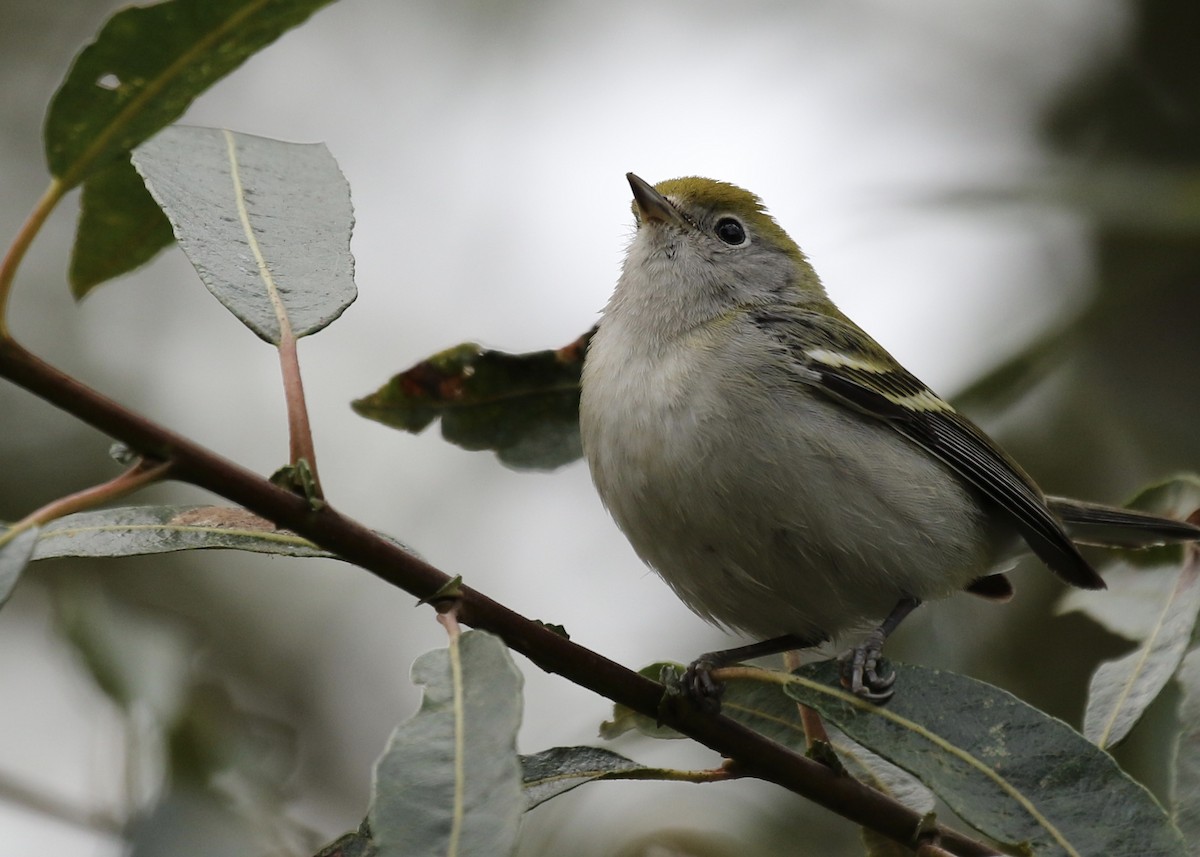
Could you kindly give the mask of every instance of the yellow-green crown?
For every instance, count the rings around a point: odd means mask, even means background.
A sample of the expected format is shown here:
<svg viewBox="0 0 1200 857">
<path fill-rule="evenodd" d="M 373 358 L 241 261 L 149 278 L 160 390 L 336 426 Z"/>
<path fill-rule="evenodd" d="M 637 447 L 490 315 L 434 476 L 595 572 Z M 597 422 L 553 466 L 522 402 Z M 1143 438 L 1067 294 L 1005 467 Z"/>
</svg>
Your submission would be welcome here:
<svg viewBox="0 0 1200 857">
<path fill-rule="evenodd" d="M 713 214 L 730 214 L 742 220 L 752 232 L 780 249 L 803 258 L 801 250 L 791 238 L 776 222 L 757 195 L 730 183 L 701 177 L 683 177 L 662 181 L 655 185 L 656 191 L 670 198 L 682 209 L 699 208 Z"/>
</svg>

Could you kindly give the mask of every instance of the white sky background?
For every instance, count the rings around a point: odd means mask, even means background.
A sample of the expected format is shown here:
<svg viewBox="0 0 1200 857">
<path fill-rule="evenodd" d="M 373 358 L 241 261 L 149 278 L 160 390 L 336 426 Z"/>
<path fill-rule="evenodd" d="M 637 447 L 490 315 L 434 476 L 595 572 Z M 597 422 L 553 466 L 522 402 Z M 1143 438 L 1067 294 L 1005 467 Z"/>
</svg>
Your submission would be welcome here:
<svg viewBox="0 0 1200 857">
<path fill-rule="evenodd" d="M 431 562 L 524 614 L 565 625 L 574 639 L 632 667 L 737 643 L 693 618 L 637 560 L 598 503 L 581 462 L 549 476 L 511 473 L 485 453 L 466 453 L 443 442 L 435 430 L 415 439 L 356 417 L 347 404 L 432 352 L 468 339 L 515 351 L 564 345 L 592 324 L 612 288 L 631 227 L 626 170 L 652 181 L 698 173 L 753 189 L 812 258 L 836 301 L 934 388 L 950 394 L 1071 309 L 1087 286 L 1086 231 L 1068 215 L 1038 207 L 941 206 L 940 194 L 1028 179 L 1047 163 L 1034 138 L 1034 120 L 1056 90 L 1112 50 L 1121 35 L 1121 4 L 1025 0 L 801 3 L 407 3 L 343 0 L 267 50 L 197 102 L 184 121 L 299 141 L 325 141 L 351 182 L 357 221 L 353 243 L 360 297 L 338 322 L 300 345 L 324 486 L 337 507 L 410 543 Z M 274 355 L 211 299 L 176 249 L 156 263 L 68 310 L 65 284 L 39 294 L 18 282 L 14 328 L 53 362 L 60 326 L 39 326 L 40 313 L 75 312 L 87 347 L 73 372 L 244 464 L 268 473 L 286 458 L 285 423 Z M 299 813 L 330 834 L 352 827 L 362 813 L 371 763 L 392 725 L 416 706 L 406 673 L 413 656 L 445 639 L 429 612 L 366 576 L 328 565 L 256 564 L 243 573 L 229 556 L 213 563 L 213 575 L 311 671 L 315 693 L 346 694 L 357 700 L 349 713 L 329 699 L 330 721 L 344 720 L 342 744 L 324 755 L 359 770 L 362 795 L 307 794 Z M 522 750 L 593 741 L 605 702 L 531 668 Z M 734 787 L 703 801 L 684 785 L 658 789 L 653 818 L 636 818 L 651 788 L 638 786 L 603 805 L 597 820 L 631 834 L 661 823 L 730 826 L 745 808 Z M 64 739 L 53 759 L 0 738 L 0 769 L 103 784 L 103 750 L 80 750 L 97 717 L 82 705 L 76 725 L 47 720 Z M 30 268 L 55 284 L 66 278 L 62 252 L 75 212 L 68 203 L 30 260 Z M 53 852 L 42 821 L 0 808 L 6 853 Z M 53 826 L 67 853 L 112 853 Z M 0 688 L 18 681 L 19 660 L 0 654 Z M 76 693 L 31 683 L 52 707 Z M 0 734 L 29 727 L 0 710 Z M 617 747 L 650 762 L 659 748 Z"/>
</svg>

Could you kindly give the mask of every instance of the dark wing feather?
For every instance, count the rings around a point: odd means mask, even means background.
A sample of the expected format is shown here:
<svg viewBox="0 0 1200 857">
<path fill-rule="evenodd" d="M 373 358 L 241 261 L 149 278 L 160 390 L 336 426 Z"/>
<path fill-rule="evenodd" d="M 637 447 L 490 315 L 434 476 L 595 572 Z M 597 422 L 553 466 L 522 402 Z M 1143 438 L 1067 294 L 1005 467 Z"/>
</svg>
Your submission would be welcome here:
<svg viewBox="0 0 1200 857">
<path fill-rule="evenodd" d="M 1035 554 L 1065 581 L 1083 588 L 1104 588 L 1103 581 L 1081 554 L 1031 478 L 981 430 L 958 413 L 883 351 L 865 353 L 860 344 L 870 339 L 846 319 L 798 310 L 783 312 L 773 311 L 756 316 L 758 327 L 775 334 L 813 386 L 838 401 L 891 425 L 895 430 L 930 453 L 996 505 L 1007 516 Z"/>
</svg>

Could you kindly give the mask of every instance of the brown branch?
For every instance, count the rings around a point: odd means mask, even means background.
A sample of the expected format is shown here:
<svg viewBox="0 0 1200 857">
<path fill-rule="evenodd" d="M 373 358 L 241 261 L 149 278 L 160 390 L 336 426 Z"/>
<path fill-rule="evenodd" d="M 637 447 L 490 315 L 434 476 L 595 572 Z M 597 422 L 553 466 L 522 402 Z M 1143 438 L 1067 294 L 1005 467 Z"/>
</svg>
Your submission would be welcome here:
<svg viewBox="0 0 1200 857">
<path fill-rule="evenodd" d="M 460 586 L 459 620 L 472 627 L 489 631 L 543 669 L 662 722 L 736 762 L 740 772 L 774 782 L 846 818 L 901 843 L 912 844 L 922 821 L 921 815 L 851 778 L 793 752 L 728 718 L 706 714 L 680 702 L 660 708 L 663 692 L 661 685 L 563 637 L 466 586 Z M 433 597 L 451 581 L 450 577 L 328 506 L 315 510 L 309 501 L 119 405 L 37 358 L 10 338 L 0 337 L 0 375 L 145 455 L 171 464 L 171 477 L 205 488 L 297 533 L 421 600 Z M 994 856 L 995 850 L 950 829 L 938 827 L 939 845 L 962 857 Z"/>
</svg>

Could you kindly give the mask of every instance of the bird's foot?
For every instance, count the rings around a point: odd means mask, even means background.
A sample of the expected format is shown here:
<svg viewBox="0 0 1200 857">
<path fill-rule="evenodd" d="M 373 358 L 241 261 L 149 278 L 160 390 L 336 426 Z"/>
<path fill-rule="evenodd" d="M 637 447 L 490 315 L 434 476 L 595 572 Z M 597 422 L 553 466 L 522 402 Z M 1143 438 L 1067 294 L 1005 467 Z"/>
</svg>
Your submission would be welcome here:
<svg viewBox="0 0 1200 857">
<path fill-rule="evenodd" d="M 710 655 L 703 655 L 687 666 L 682 681 L 682 688 L 686 696 L 702 711 L 713 714 L 720 713 L 721 701 L 725 686 L 711 675 L 713 670 L 725 665 L 723 662 L 713 659 Z"/>
<path fill-rule="evenodd" d="M 711 675 L 714 670 L 743 661 L 774 654 L 818 645 L 829 638 L 823 634 L 800 635 L 788 634 L 744 646 L 703 654 L 688 666 L 682 679 L 682 690 L 700 710 L 714 714 L 719 713 L 724 685 Z"/>
<path fill-rule="evenodd" d="M 839 656 L 839 662 L 842 685 L 853 694 L 865 700 L 881 705 L 890 700 L 894 693 L 895 672 L 887 669 L 886 663 L 880 654 L 885 637 L 878 629 L 871 633 L 863 643 L 850 649 Z"/>
</svg>

